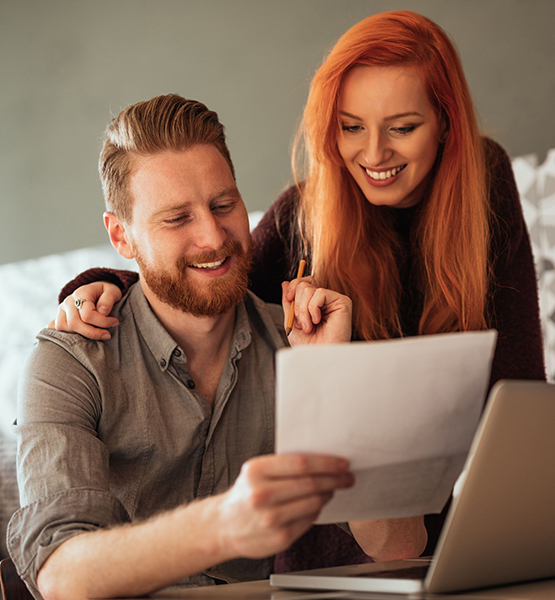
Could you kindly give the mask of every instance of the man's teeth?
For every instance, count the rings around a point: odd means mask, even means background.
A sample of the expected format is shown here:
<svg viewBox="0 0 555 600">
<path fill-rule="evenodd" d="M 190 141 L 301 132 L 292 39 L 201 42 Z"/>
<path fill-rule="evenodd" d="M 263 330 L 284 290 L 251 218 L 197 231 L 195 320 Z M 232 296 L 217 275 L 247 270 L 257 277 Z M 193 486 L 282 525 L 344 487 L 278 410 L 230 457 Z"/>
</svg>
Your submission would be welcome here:
<svg viewBox="0 0 555 600">
<path fill-rule="evenodd" d="M 386 171 L 377 172 L 369 170 L 370 169 L 365 169 L 367 174 L 374 180 L 384 180 L 388 179 L 397 174 L 407 166 L 402 164 L 402 166 L 396 167 L 390 170 Z"/>
<path fill-rule="evenodd" d="M 218 261 L 208 263 L 192 264 L 190 266 L 195 268 L 212 269 L 216 269 L 220 267 L 224 262 L 226 260 L 225 258 Z"/>
</svg>

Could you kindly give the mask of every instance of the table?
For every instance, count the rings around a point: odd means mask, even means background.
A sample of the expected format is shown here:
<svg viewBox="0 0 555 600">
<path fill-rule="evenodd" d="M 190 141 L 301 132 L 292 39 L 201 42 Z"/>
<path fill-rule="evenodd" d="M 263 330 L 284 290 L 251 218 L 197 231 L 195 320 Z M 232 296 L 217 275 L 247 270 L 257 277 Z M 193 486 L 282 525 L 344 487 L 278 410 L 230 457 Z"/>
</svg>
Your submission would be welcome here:
<svg viewBox="0 0 555 600">
<path fill-rule="evenodd" d="M 149 597 L 159 600 L 329 600 L 394 600 L 403 598 L 436 599 L 440 598 L 452 600 L 553 600 L 555 596 L 555 578 L 531 583 L 513 585 L 457 594 L 439 595 L 427 594 L 407 597 L 380 593 L 342 592 L 315 592 L 284 590 L 271 587 L 268 580 L 234 584 L 160 592 Z M 140 600 L 138 599 L 122 599 L 126 600 Z"/>
</svg>

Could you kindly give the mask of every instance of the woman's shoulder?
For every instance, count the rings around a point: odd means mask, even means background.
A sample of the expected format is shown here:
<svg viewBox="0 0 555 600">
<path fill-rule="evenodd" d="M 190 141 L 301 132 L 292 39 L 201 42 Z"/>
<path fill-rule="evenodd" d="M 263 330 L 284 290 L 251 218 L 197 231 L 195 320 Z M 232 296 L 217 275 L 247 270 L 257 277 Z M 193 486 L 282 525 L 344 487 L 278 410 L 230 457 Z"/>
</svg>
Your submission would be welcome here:
<svg viewBox="0 0 555 600">
<path fill-rule="evenodd" d="M 274 242 L 279 240 L 287 245 L 291 244 L 290 243 L 296 221 L 296 216 L 300 200 L 300 194 L 298 185 L 293 185 L 284 191 L 273 203 L 265 213 L 257 226 L 252 233 L 253 239 L 256 246 Z"/>
<path fill-rule="evenodd" d="M 511 161 L 507 153 L 500 144 L 489 138 L 485 137 L 483 139 L 491 216 L 492 250 L 496 258 L 497 269 L 501 269 L 510 261 L 520 247 L 521 243 L 526 237 L 526 226 L 521 202 L 512 167 Z"/>
<path fill-rule="evenodd" d="M 520 223 L 522 219 L 522 208 L 510 158 L 502 146 L 490 138 L 483 136 L 482 141 L 483 145 L 490 202 L 490 208 L 495 215 L 511 222 Z"/>
</svg>

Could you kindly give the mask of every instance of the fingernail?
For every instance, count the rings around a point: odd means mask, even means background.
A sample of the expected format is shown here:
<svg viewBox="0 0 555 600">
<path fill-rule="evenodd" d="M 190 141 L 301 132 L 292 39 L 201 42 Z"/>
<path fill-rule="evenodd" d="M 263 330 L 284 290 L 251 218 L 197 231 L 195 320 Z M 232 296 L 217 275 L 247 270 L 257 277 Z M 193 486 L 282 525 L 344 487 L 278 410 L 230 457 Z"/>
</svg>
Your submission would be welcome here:
<svg viewBox="0 0 555 600">
<path fill-rule="evenodd" d="M 102 335 L 100 339 L 103 341 L 106 341 L 110 339 L 111 339 L 111 335 L 107 332 L 103 334 Z"/>
<path fill-rule="evenodd" d="M 109 312 L 106 306 L 102 305 L 97 308 L 98 312 L 103 315 L 107 316 L 109 313 Z"/>
</svg>

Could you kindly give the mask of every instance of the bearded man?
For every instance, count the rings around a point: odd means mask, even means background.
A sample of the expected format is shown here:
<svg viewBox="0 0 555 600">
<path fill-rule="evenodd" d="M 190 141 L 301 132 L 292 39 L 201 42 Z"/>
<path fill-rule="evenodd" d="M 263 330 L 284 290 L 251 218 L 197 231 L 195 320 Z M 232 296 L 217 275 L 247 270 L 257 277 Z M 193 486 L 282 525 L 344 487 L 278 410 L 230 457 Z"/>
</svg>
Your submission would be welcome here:
<svg viewBox="0 0 555 600">
<path fill-rule="evenodd" d="M 264 303 L 247 290 L 251 242 L 246 210 L 236 185 L 233 167 L 217 115 L 199 103 L 171 94 L 133 105 L 120 113 L 107 128 L 99 166 L 106 204 L 104 220 L 112 245 L 125 257 L 137 259 L 141 278 L 116 305 L 113 315 L 120 322 L 109 341 L 92 341 L 75 334 L 43 329 L 27 363 L 18 408 L 16 431 L 19 440 L 18 473 L 22 508 L 13 516 L 9 528 L 9 548 L 18 572 L 36 598 L 136 597 L 175 583 L 190 586 L 268 578 L 274 556 L 306 532 L 335 490 L 353 485 L 347 462 L 339 457 L 314 455 L 273 455 L 274 409 L 274 352 L 287 344 L 281 307 Z M 285 284 L 284 309 L 295 296 L 298 311 L 291 342 L 338 342 L 350 340 L 351 300 L 332 291 L 316 289 L 310 279 Z"/>
</svg>

